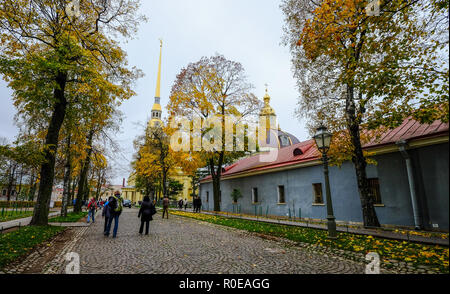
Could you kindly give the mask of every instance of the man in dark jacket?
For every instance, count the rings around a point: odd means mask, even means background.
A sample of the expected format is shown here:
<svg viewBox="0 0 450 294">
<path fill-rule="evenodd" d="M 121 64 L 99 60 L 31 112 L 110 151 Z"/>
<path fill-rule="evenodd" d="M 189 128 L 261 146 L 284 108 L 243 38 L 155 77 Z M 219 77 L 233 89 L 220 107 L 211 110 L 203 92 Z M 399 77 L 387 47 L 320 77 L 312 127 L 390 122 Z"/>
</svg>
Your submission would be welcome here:
<svg viewBox="0 0 450 294">
<path fill-rule="evenodd" d="M 116 238 L 117 233 L 119 224 L 119 218 L 121 214 L 123 206 L 123 199 L 121 196 L 119 191 L 116 191 L 113 196 L 109 198 L 108 202 L 108 209 L 110 214 L 110 218 L 109 218 L 106 231 L 104 235 L 108 237 L 110 233 L 112 222 L 114 220 L 113 238 Z"/>
<path fill-rule="evenodd" d="M 164 197 L 163 202 L 162 200 L 163 210 L 162 218 L 164 218 L 165 215 L 167 215 L 167 219 L 168 219 L 169 211 L 169 198 L 166 197 L 168 196 Z"/>
<path fill-rule="evenodd" d="M 145 236 L 149 234 L 149 222 L 153 220 L 152 216 L 156 213 L 156 210 L 154 205 L 150 200 L 149 196 L 145 196 L 141 205 L 138 215 L 141 219 L 141 225 L 138 233 L 142 235 L 144 226 L 144 222 L 146 226 Z"/>
<path fill-rule="evenodd" d="M 198 212 L 198 214 L 201 210 L 202 202 L 200 197 L 198 195 L 196 199 L 197 200 L 196 203 L 196 212 Z"/>
<path fill-rule="evenodd" d="M 196 196 L 195 196 L 193 200 L 193 211 L 194 213 L 197 212 L 198 200 Z"/>
</svg>

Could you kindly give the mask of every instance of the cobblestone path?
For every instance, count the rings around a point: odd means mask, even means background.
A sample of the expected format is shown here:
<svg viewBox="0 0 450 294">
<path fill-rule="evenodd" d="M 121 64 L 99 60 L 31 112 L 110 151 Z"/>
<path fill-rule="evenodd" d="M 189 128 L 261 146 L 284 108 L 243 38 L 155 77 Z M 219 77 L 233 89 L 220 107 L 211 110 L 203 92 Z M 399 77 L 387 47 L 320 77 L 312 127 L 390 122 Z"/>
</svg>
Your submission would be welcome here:
<svg viewBox="0 0 450 294">
<path fill-rule="evenodd" d="M 113 273 L 136 274 L 277 274 L 304 274 L 349 273 L 364 274 L 365 264 L 344 259 L 340 257 L 329 256 L 290 246 L 281 242 L 261 238 L 243 231 L 171 215 L 168 219 L 161 219 L 161 213 L 156 214 L 150 225 L 150 234 L 141 236 L 138 232 L 140 222 L 137 216 L 137 209 L 125 209 L 120 218 L 118 235 L 116 239 L 104 237 L 102 233 L 104 223 L 100 216 L 96 219 L 96 223 L 87 228 L 73 241 L 74 245 L 70 247 L 71 251 L 78 253 L 81 261 L 80 270 L 82 274 L 104 274 Z M 51 267 L 50 273 L 64 273 L 66 264 L 61 256 L 57 256 L 60 266 L 56 269 L 54 261 Z M 68 253 L 64 251 L 60 255 Z"/>
</svg>

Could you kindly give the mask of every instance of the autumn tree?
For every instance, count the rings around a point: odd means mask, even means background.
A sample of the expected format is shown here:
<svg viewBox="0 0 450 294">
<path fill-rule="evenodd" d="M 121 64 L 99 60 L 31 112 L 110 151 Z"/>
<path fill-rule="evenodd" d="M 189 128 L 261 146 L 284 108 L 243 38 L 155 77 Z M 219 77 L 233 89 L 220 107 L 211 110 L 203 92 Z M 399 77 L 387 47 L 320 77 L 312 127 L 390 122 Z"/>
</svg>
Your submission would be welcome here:
<svg viewBox="0 0 450 294">
<path fill-rule="evenodd" d="M 79 7 L 80 13 L 67 13 L 66 9 L 69 1 L 21 0 L 5 0 L 0 3 L 0 72 L 13 90 L 14 103 L 20 112 L 31 117 L 37 112 L 47 113 L 49 118 L 46 125 L 44 152 L 44 160 L 40 169 L 40 183 L 37 201 L 31 225 L 46 225 L 48 221 L 48 209 L 53 185 L 55 160 L 59 141 L 59 133 L 65 117 L 68 103 L 66 92 L 67 88 L 76 83 L 80 92 L 87 91 L 85 85 L 94 84 L 99 90 L 84 96 L 92 100 L 99 96 L 111 99 L 127 99 L 133 95 L 130 86 L 139 74 L 127 68 L 125 54 L 110 35 L 120 35 L 125 38 L 130 38 L 136 31 L 137 23 L 144 18 L 135 15 L 139 5 L 138 0 L 81 1 Z M 101 91 L 103 95 L 96 95 Z"/>
<path fill-rule="evenodd" d="M 238 122 L 242 122 L 248 117 L 256 113 L 262 105 L 255 95 L 251 93 L 253 85 L 248 82 L 241 64 L 227 59 L 223 56 L 217 55 L 212 57 L 203 57 L 197 62 L 190 64 L 180 72 L 172 88 L 168 108 L 172 116 L 181 116 L 190 121 L 201 120 L 201 131 L 192 135 L 202 141 L 201 145 L 205 147 L 204 141 L 211 137 L 212 127 L 220 133 L 215 137 L 220 138 L 218 142 L 211 140 L 215 147 L 210 150 L 199 148 L 200 144 L 193 144 L 194 151 L 200 151 L 209 168 L 213 180 L 214 210 L 219 211 L 220 207 L 219 197 L 220 189 L 220 181 L 224 164 L 230 163 L 244 154 L 236 151 L 232 146 L 227 146 L 225 133 L 227 117 L 238 117 Z M 217 118 L 216 125 L 205 126 L 205 122 L 213 118 Z"/>
<path fill-rule="evenodd" d="M 163 195 L 168 197 L 168 183 L 169 177 L 179 163 L 179 155 L 170 148 L 170 127 L 157 124 L 148 126 L 144 135 L 139 137 L 135 141 L 135 146 L 138 151 L 134 165 L 137 174 L 140 179 L 141 183 L 146 183 L 146 193 L 154 191 L 155 187 L 154 185 L 159 179 L 161 183 Z"/>
<path fill-rule="evenodd" d="M 448 1 L 379 1 L 379 13 L 374 14 L 366 8 L 370 1 L 360 0 L 324 0 L 320 1 L 300 0 L 284 0 L 281 6 L 286 20 L 284 42 L 291 48 L 294 74 L 298 81 L 298 86 L 301 95 L 298 112 L 300 117 L 308 119 L 311 129 L 324 122 L 337 134 L 333 142 L 340 163 L 344 159 L 351 159 L 355 167 L 365 226 L 380 226 L 373 205 L 373 199 L 369 195 L 366 171 L 367 160 L 362 148 L 364 141 L 370 140 L 377 135 L 376 130 L 368 131 L 380 127 L 395 127 L 410 115 L 422 122 L 430 122 L 438 119 L 448 122 Z"/>
</svg>

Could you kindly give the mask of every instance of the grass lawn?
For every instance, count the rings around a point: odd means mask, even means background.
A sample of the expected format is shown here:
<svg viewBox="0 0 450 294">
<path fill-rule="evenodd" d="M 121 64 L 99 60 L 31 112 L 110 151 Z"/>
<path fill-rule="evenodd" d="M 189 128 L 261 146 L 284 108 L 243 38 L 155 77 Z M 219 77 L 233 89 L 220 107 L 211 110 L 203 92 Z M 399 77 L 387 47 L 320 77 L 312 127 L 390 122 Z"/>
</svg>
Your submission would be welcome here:
<svg viewBox="0 0 450 294">
<path fill-rule="evenodd" d="M 0 235 L 0 269 L 4 268 L 6 265 L 30 252 L 34 247 L 51 239 L 60 232 L 62 232 L 65 228 L 61 227 L 45 226 L 40 227 L 29 226 L 23 227 L 18 230 Z"/>
<path fill-rule="evenodd" d="M 67 214 L 67 217 L 63 217 L 59 216 L 54 218 L 49 219 L 49 222 L 54 223 L 67 223 L 78 222 L 80 219 L 85 217 L 86 215 L 87 217 L 88 212 L 75 213 L 71 212 Z"/>
<path fill-rule="evenodd" d="M 17 213 L 14 211 L 5 211 L 3 215 L 2 215 L 0 211 L 0 222 L 4 222 L 13 220 L 23 218 L 29 217 L 33 215 L 33 211 L 21 211 L 23 212 L 18 211 Z"/>
<path fill-rule="evenodd" d="M 420 265 L 428 266 L 436 271 L 444 273 L 449 273 L 449 247 L 434 245 L 424 245 L 416 243 L 386 239 L 370 236 L 347 233 L 338 233 L 338 240 L 331 240 L 327 238 L 328 231 L 309 228 L 290 226 L 238 219 L 202 214 L 179 211 L 171 211 L 172 214 L 180 216 L 186 217 L 243 230 L 284 238 L 297 242 L 307 243 L 322 246 L 365 254 L 369 252 L 377 252 L 380 256 L 383 265 L 389 267 L 390 260 L 400 261 L 409 263 L 416 267 Z"/>
</svg>

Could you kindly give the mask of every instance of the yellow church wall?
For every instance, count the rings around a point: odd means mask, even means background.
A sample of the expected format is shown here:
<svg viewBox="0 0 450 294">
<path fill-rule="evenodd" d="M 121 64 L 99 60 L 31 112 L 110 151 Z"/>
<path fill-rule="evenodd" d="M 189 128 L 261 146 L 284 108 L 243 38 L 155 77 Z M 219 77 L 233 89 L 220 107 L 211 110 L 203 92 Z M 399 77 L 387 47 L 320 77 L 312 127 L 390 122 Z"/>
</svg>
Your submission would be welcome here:
<svg viewBox="0 0 450 294">
<path fill-rule="evenodd" d="M 171 179 L 175 180 L 183 184 L 183 188 L 182 193 L 179 194 L 177 198 L 177 200 L 181 199 L 185 200 L 186 198 L 188 201 L 192 201 L 193 199 L 191 195 L 192 191 L 191 179 L 187 176 L 183 175 L 177 175 L 175 176 L 171 176 Z"/>
</svg>

